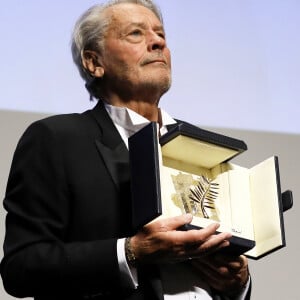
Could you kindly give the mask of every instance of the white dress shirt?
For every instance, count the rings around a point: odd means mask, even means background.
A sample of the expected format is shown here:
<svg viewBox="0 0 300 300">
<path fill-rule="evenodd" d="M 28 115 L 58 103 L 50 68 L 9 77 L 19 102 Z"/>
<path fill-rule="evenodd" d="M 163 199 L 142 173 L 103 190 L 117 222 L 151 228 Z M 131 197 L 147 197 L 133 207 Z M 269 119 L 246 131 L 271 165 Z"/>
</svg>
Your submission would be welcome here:
<svg viewBox="0 0 300 300">
<path fill-rule="evenodd" d="M 201 280 L 189 265 L 184 263 L 180 264 L 171 264 L 160 266 L 160 272 L 164 294 L 164 300 L 217 300 L 220 298 L 213 296 L 210 287 L 205 282 Z M 129 109 L 124 107 L 117 107 L 104 103 L 105 107 L 128 149 L 128 138 L 133 134 L 149 124 L 149 120 Z M 125 287 L 136 288 L 138 285 L 138 281 L 136 269 L 128 266 L 125 255 L 124 244 L 125 239 L 118 239 L 117 248 L 119 266 L 122 277 L 122 282 Z M 159 130 L 160 134 L 162 135 L 167 132 L 167 125 L 174 124 L 177 122 L 161 108 L 162 125 Z M 235 300 L 243 300 L 245 297 L 250 284 L 250 280 L 248 280 L 247 286 Z"/>
</svg>

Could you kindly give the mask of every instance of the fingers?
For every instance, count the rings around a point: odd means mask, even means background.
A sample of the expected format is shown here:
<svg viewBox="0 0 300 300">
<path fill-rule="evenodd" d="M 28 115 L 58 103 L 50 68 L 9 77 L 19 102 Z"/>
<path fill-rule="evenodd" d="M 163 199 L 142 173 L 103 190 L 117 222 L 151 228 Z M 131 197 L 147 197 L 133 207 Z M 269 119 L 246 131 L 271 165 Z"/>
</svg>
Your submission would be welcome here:
<svg viewBox="0 0 300 300">
<path fill-rule="evenodd" d="M 214 266 L 224 266 L 230 270 L 235 271 L 233 272 L 238 272 L 241 270 L 248 268 L 248 261 L 246 257 L 244 255 L 238 256 L 223 255 L 219 253 L 216 253 L 212 258 L 211 265 Z"/>
<path fill-rule="evenodd" d="M 159 219 L 148 224 L 144 226 L 144 229 L 148 231 L 170 231 L 178 229 L 178 228 L 190 223 L 194 217 L 190 214 L 185 214 L 183 215 L 177 216 L 169 218 L 163 219 Z"/>
<path fill-rule="evenodd" d="M 189 224 L 192 220 L 192 214 L 187 214 L 170 218 L 156 220 L 144 226 L 132 239 L 132 247 L 137 257 L 145 263 L 172 263 L 193 258 L 203 257 L 213 253 L 219 249 L 230 245 L 228 240 L 232 235 L 229 233 L 221 233 L 217 234 L 216 231 L 219 227 L 219 224 L 215 223 L 208 226 L 206 228 L 183 231 L 177 229 L 185 224 Z"/>
<path fill-rule="evenodd" d="M 246 257 L 244 256 L 239 256 L 235 259 L 231 259 L 233 260 L 227 262 L 227 266 L 232 270 L 233 270 L 237 271 L 242 269 L 248 267 L 248 261 Z"/>
<path fill-rule="evenodd" d="M 157 221 L 157 222 L 147 225 L 149 231 L 167 232 L 169 234 L 165 237 L 172 243 L 176 244 L 177 246 L 182 245 L 182 254 L 190 257 L 194 257 L 198 255 L 209 251 L 213 249 L 218 249 L 229 245 L 228 239 L 232 236 L 230 233 L 224 233 L 216 234 L 216 230 L 221 226 L 217 223 L 208 225 L 206 228 L 189 230 L 185 231 L 175 230 L 181 226 L 190 223 L 192 219 L 192 215 L 188 214 L 186 215 L 180 216 Z"/>
<path fill-rule="evenodd" d="M 203 260 L 193 261 L 193 265 L 199 268 L 204 269 L 208 271 L 215 277 L 217 273 L 221 277 L 229 279 L 233 279 L 243 284 L 247 281 L 249 274 L 248 265 L 248 261 L 246 257 L 242 255 L 240 256 L 233 256 L 217 253 L 207 257 Z"/>
<path fill-rule="evenodd" d="M 172 234 L 169 233 L 168 237 L 173 245 L 175 245 L 173 249 L 178 253 L 174 256 L 176 261 L 181 260 L 185 260 L 193 258 L 202 257 L 213 253 L 221 248 L 229 246 L 229 241 L 227 240 L 231 237 L 231 233 L 224 233 L 216 234 L 216 230 L 219 228 L 219 224 L 215 223 L 210 225 L 205 228 L 200 229 L 196 229 L 185 231 L 173 231 Z"/>
<path fill-rule="evenodd" d="M 186 214 L 184 215 L 176 216 L 171 218 L 159 219 L 148 224 L 144 226 L 143 230 L 146 232 L 164 232 L 177 230 L 179 228 L 190 223 L 191 223 L 193 216 L 190 214 Z M 178 237 L 185 238 L 187 243 L 198 243 L 199 241 L 203 241 L 209 238 L 213 235 L 216 234 L 216 230 L 221 226 L 217 223 L 209 224 L 206 228 L 184 231 L 178 231 Z M 219 235 L 219 239 L 227 239 L 232 236 L 228 233 Z"/>
<path fill-rule="evenodd" d="M 228 289 L 231 289 L 231 286 L 234 285 L 234 281 L 231 276 L 227 275 L 225 269 L 221 269 L 221 268 L 217 270 L 214 268 L 212 268 L 206 264 L 204 264 L 202 268 L 203 275 L 202 273 L 202 275 L 205 279 L 208 284 L 216 290 L 224 292 Z"/>
<path fill-rule="evenodd" d="M 190 262 L 197 270 L 200 276 L 206 279 L 210 286 L 219 291 L 230 293 L 238 291 L 242 289 L 247 282 L 249 277 L 248 265 L 247 258 L 243 256 L 234 257 L 234 256 L 227 257 L 224 255 L 215 254 L 202 260 L 194 260 Z M 218 255 L 218 259 L 214 258 Z M 224 257 L 221 259 L 222 255 Z M 223 261 L 223 264 L 220 262 Z"/>
<path fill-rule="evenodd" d="M 185 255 L 190 258 L 196 258 L 201 257 L 212 254 L 222 248 L 229 246 L 229 240 L 232 234 L 228 233 L 224 233 L 216 234 L 216 230 L 219 226 L 212 224 L 206 228 L 199 230 L 192 231 L 188 232 L 189 236 L 193 235 L 193 237 L 186 241 Z"/>
</svg>

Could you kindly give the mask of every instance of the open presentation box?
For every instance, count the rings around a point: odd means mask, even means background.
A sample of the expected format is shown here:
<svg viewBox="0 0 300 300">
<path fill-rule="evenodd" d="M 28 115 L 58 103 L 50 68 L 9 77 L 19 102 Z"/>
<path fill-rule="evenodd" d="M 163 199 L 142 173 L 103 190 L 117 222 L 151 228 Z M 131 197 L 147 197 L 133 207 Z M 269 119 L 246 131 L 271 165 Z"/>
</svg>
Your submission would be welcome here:
<svg viewBox="0 0 300 300">
<path fill-rule="evenodd" d="M 292 207 L 292 191 L 281 192 L 279 173 L 278 158 L 273 156 L 249 169 L 229 162 L 233 158 L 248 149 L 243 141 L 219 134 L 201 129 L 187 123 L 179 123 L 174 126 L 162 137 L 158 138 L 157 123 L 151 123 L 129 138 L 129 148 L 131 175 L 133 228 L 136 230 L 156 218 L 170 217 L 186 213 L 193 213 L 193 222 L 182 229 L 203 228 L 212 223 L 218 222 L 220 226 L 218 232 L 231 232 L 230 246 L 225 250 L 237 254 L 245 254 L 249 257 L 257 259 L 286 245 L 283 218 L 283 211 Z"/>
</svg>

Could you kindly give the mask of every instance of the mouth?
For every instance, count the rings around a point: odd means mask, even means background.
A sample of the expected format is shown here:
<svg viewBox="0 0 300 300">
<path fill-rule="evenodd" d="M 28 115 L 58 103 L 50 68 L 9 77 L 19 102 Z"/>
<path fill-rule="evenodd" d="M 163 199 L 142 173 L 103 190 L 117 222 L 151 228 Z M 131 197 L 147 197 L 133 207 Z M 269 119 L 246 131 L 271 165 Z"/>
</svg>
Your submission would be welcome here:
<svg viewBox="0 0 300 300">
<path fill-rule="evenodd" d="M 162 64 L 167 65 L 166 61 L 164 59 L 158 58 L 160 59 L 148 59 L 143 62 L 142 65 L 153 64 Z"/>
<path fill-rule="evenodd" d="M 150 61 L 150 65 L 152 63 L 157 63 L 166 64 L 166 62 L 162 60 L 155 60 L 151 62 Z"/>
</svg>

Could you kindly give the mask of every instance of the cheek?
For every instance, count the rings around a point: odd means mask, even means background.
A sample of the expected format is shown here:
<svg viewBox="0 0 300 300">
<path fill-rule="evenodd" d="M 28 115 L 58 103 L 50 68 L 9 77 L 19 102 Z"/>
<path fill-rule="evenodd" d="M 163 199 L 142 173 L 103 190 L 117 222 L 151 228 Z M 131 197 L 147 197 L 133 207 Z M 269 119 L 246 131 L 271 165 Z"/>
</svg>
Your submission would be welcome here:
<svg viewBox="0 0 300 300">
<path fill-rule="evenodd" d="M 132 48 L 123 47 L 121 51 L 114 51 L 108 52 L 107 61 L 109 65 L 120 66 L 120 67 L 125 66 L 129 67 L 127 68 L 133 69 L 139 66 L 144 57 L 144 51 L 142 51 L 136 47 L 134 48 L 130 47 Z"/>
<path fill-rule="evenodd" d="M 142 62 L 145 57 L 146 52 L 144 47 L 143 46 L 139 44 L 139 45 L 132 46 L 128 49 L 127 49 L 126 53 L 127 53 L 125 58 L 126 60 L 127 61 L 132 63 L 133 64 L 138 65 Z"/>
<path fill-rule="evenodd" d="M 171 54 L 169 49 L 167 48 L 165 48 L 164 54 L 168 64 L 171 69 Z"/>
</svg>

